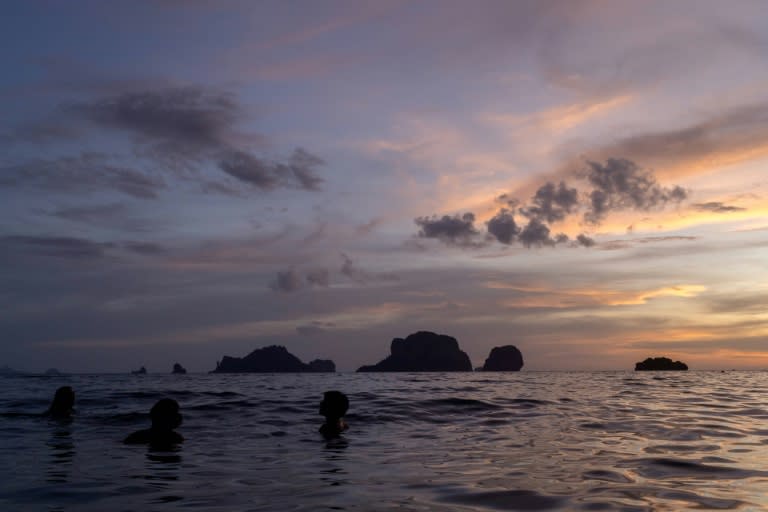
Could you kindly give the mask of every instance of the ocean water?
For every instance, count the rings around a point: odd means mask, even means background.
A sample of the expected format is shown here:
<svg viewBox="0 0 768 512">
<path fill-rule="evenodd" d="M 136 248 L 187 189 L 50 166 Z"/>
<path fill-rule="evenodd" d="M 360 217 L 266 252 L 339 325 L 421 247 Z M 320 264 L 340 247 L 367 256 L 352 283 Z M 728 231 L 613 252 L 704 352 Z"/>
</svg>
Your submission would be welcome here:
<svg viewBox="0 0 768 512">
<path fill-rule="evenodd" d="M 580 510 L 768 510 L 768 372 L 530 372 L 517 373 L 495 373 L 168 375 L 83 375 L 52 377 L 5 377 L 0 380 L 0 511 L 289 511 L 355 510 L 359 511 Z M 129 432 L 149 425 L 147 410 L 161 397 L 172 397 L 180 402 L 185 422 L 179 429 L 187 441 L 174 451 L 157 451 L 120 443 Z M 349 430 L 340 440 L 324 441 L 317 432 L 322 418 L 316 413 L 323 390 L 340 389 L 350 396 Z M 77 393 L 77 414 L 72 421 L 53 421 L 36 415 L 46 409 L 57 386 L 72 385 Z"/>
</svg>

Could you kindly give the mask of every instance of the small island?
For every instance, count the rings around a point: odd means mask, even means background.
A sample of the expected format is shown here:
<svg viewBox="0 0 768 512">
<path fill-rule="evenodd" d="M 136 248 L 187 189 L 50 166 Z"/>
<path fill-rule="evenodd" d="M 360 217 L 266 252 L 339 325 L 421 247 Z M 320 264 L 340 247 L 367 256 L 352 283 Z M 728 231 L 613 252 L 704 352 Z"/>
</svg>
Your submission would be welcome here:
<svg viewBox="0 0 768 512">
<path fill-rule="evenodd" d="M 650 357 L 641 362 L 637 362 L 635 366 L 635 371 L 687 371 L 688 367 L 686 364 L 680 361 L 672 361 L 671 359 L 664 357 L 649 358 Z"/>
<path fill-rule="evenodd" d="M 185 374 L 188 372 L 187 371 L 182 365 L 177 362 L 173 365 L 172 374 Z"/>
<path fill-rule="evenodd" d="M 461 350 L 455 338 L 426 331 L 420 331 L 409 335 L 406 339 L 394 338 L 391 343 L 391 353 L 388 357 L 376 364 L 360 367 L 356 372 L 409 372 L 448 371 L 472 371 L 471 361 L 466 353 Z"/>
<path fill-rule="evenodd" d="M 133 370 L 131 373 L 134 375 L 143 375 L 147 374 L 147 371 L 145 367 L 143 366 L 142 366 L 137 370 Z"/>
<path fill-rule="evenodd" d="M 480 370 L 483 371 L 520 371 L 524 364 L 522 354 L 518 348 L 513 345 L 506 345 L 499 347 L 494 347 L 491 351 L 483 366 Z"/>
<path fill-rule="evenodd" d="M 330 360 L 314 360 L 307 364 L 289 352 L 282 346 L 273 345 L 255 350 L 243 358 L 224 356 L 221 361 L 217 363 L 216 368 L 208 373 L 284 373 L 297 372 L 330 373 L 335 372 L 335 363 Z"/>
</svg>

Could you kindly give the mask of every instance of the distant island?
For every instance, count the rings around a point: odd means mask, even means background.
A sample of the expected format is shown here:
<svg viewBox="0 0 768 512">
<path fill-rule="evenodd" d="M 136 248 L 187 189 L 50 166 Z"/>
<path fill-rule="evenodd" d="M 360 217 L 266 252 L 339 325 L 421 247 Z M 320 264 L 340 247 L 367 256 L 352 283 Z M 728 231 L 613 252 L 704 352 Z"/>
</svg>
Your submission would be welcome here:
<svg viewBox="0 0 768 512">
<path fill-rule="evenodd" d="M 432 371 L 472 371 L 471 361 L 466 353 L 461 350 L 455 338 L 426 331 L 420 331 L 410 335 L 404 339 L 400 338 L 394 338 L 391 343 L 391 354 L 379 363 L 360 367 L 357 372 L 409 372 Z"/>
<path fill-rule="evenodd" d="M 182 365 L 177 362 L 173 365 L 172 374 L 185 374 L 188 372 L 187 371 Z"/>
<path fill-rule="evenodd" d="M 494 347 L 491 351 L 482 368 L 478 369 L 481 371 L 520 371 L 524 364 L 522 354 L 518 348 L 513 345 L 506 345 L 499 347 Z"/>
<path fill-rule="evenodd" d="M 688 370 L 688 366 L 684 363 L 680 361 L 672 361 L 671 359 L 664 357 L 649 358 L 650 357 L 641 362 L 637 362 L 635 366 L 635 371 L 684 371 Z"/>
<path fill-rule="evenodd" d="M 145 367 L 143 366 L 136 370 L 132 371 L 131 373 L 135 375 L 142 375 L 147 374 L 147 371 Z"/>
<path fill-rule="evenodd" d="M 289 352 L 282 346 L 273 345 L 255 350 L 243 358 L 224 356 L 221 361 L 217 363 L 216 368 L 208 373 L 268 373 L 273 372 L 277 373 L 298 372 L 326 372 L 330 373 L 335 372 L 335 363 L 330 360 L 314 360 L 307 364 Z"/>
</svg>

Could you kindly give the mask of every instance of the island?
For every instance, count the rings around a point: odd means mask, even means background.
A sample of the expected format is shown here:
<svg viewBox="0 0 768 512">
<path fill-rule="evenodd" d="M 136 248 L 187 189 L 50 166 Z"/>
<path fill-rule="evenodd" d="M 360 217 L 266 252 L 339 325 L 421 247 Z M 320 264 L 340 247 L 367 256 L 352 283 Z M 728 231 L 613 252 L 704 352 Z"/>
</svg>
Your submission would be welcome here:
<svg viewBox="0 0 768 512">
<path fill-rule="evenodd" d="M 472 371 L 471 362 L 467 354 L 460 349 L 457 340 L 452 337 L 427 331 L 420 331 L 409 335 L 406 339 L 394 338 L 391 343 L 391 354 L 379 363 L 360 367 L 356 372 L 414 372 L 437 371 L 443 372 L 452 371 Z"/>
<path fill-rule="evenodd" d="M 142 375 L 147 374 L 147 371 L 145 367 L 141 365 L 140 369 L 136 370 L 133 370 L 131 373 L 135 375 Z"/>
<path fill-rule="evenodd" d="M 650 357 L 641 362 L 637 362 L 635 366 L 635 371 L 684 371 L 688 370 L 688 366 L 684 363 L 680 361 L 673 361 L 666 357 L 660 357 L 650 358 Z"/>
<path fill-rule="evenodd" d="M 173 365 L 172 374 L 186 374 L 187 370 L 181 365 L 178 362 Z"/>
<path fill-rule="evenodd" d="M 512 345 L 504 345 L 506 346 L 495 347 L 492 349 L 481 370 L 482 371 L 520 371 L 524 364 L 522 354 L 516 346 Z"/>
<path fill-rule="evenodd" d="M 243 358 L 224 356 L 221 361 L 217 363 L 216 368 L 208 373 L 280 373 L 299 372 L 330 373 L 335 372 L 335 363 L 330 360 L 314 360 L 307 364 L 289 352 L 282 346 L 273 345 L 254 350 Z"/>
</svg>

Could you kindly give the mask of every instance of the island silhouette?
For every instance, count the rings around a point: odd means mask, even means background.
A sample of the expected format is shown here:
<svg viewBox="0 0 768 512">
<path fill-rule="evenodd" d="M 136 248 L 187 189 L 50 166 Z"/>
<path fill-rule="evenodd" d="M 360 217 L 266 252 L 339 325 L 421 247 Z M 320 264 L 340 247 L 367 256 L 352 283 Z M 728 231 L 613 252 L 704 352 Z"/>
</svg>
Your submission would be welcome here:
<svg viewBox="0 0 768 512">
<path fill-rule="evenodd" d="M 379 363 L 360 367 L 356 372 L 400 372 L 441 371 L 449 372 L 458 371 L 472 371 L 472 366 L 468 355 L 459 348 L 458 341 L 453 337 L 426 331 L 419 331 L 408 336 L 404 339 L 396 338 L 392 339 L 390 350 L 391 354 Z"/>
<path fill-rule="evenodd" d="M 522 354 L 516 346 L 512 345 L 504 345 L 506 346 L 494 347 L 485 361 L 484 366 L 478 369 L 481 371 L 520 371 L 524 364 Z"/>
<path fill-rule="evenodd" d="M 650 357 L 641 362 L 637 362 L 635 366 L 635 371 L 684 371 L 688 370 L 688 366 L 684 363 L 680 361 L 673 361 L 666 357 L 658 357 L 652 358 Z"/>
<path fill-rule="evenodd" d="M 254 350 L 243 358 L 224 356 L 221 361 L 216 363 L 216 368 L 208 373 L 262 373 L 313 372 L 318 373 L 335 372 L 335 363 L 330 360 L 317 359 L 307 363 L 302 362 L 299 358 L 289 352 L 284 346 L 273 345 Z"/>
</svg>

